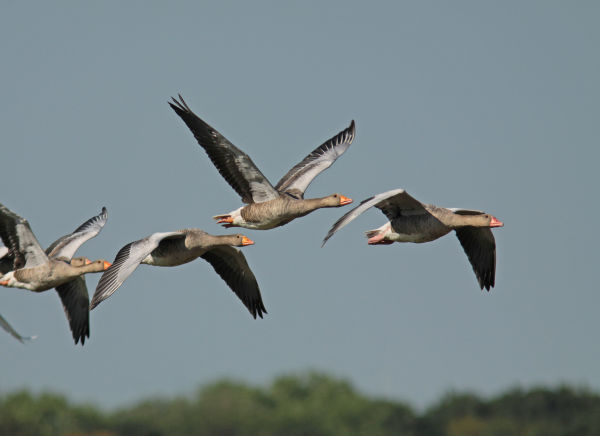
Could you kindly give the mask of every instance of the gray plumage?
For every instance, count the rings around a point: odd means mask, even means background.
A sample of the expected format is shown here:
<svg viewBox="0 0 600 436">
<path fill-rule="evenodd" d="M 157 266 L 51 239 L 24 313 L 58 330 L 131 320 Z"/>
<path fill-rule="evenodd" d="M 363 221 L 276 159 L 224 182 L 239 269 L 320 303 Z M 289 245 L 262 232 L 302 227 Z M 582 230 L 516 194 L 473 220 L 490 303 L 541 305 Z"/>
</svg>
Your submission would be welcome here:
<svg viewBox="0 0 600 436">
<path fill-rule="evenodd" d="M 101 213 L 87 220 L 73 232 L 63 236 L 51 244 L 45 252 L 42 249 L 26 220 L 4 206 L 0 204 L 0 237 L 9 250 L 0 260 L 0 277 L 12 271 L 21 278 L 27 277 L 32 280 L 39 275 L 40 284 L 28 289 L 40 292 L 55 286 L 61 300 L 75 343 L 79 342 L 83 345 L 86 337 L 89 337 L 89 297 L 84 277 L 76 276 L 69 280 L 59 280 L 57 285 L 45 286 L 41 283 L 59 271 L 69 272 L 64 264 L 69 264 L 76 251 L 83 243 L 97 235 L 105 224 L 108 217 L 107 210 L 103 207 Z"/>
<path fill-rule="evenodd" d="M 60 257 L 71 259 L 74 255 L 76 251 L 82 244 L 98 235 L 107 221 L 108 215 L 106 207 L 103 207 L 101 213 L 87 220 L 75 230 L 71 233 L 64 236 L 55 241 L 47 248 L 46 253 L 49 257 L 56 258 L 62 258 Z"/>
<path fill-rule="evenodd" d="M 169 105 L 185 123 L 192 132 L 197 141 L 204 149 L 219 172 L 247 205 L 228 214 L 221 214 L 213 217 L 228 227 L 241 227 L 264 230 L 280 226 L 321 207 L 340 207 L 352 201 L 342 195 L 334 205 L 323 196 L 321 203 L 304 204 L 302 213 L 293 213 L 298 207 L 292 207 L 281 212 L 274 210 L 292 204 L 287 200 L 294 200 L 300 204 L 304 201 L 304 191 L 317 175 L 330 166 L 348 149 L 355 136 L 355 122 L 351 122 L 350 126 L 315 149 L 283 176 L 275 188 L 256 166 L 248 155 L 235 146 L 216 130 L 201 119 L 192 111 L 180 95 L 178 100 L 173 98 Z M 248 219 L 243 215 L 254 214 L 253 219 Z"/>
<path fill-rule="evenodd" d="M 495 285 L 496 250 L 494 237 L 490 228 L 504 225 L 494 217 L 481 211 L 454 208 L 450 209 L 422 203 L 412 197 L 401 188 L 378 194 L 363 201 L 336 221 L 323 240 L 322 247 L 333 234 L 345 226 L 365 211 L 374 206 L 381 210 L 390 221 L 377 229 L 366 232 L 371 244 L 386 244 L 394 242 L 409 242 L 420 243 L 432 241 L 454 230 L 472 266 L 481 289 L 489 289 Z"/>
<path fill-rule="evenodd" d="M 258 316 L 262 317 L 266 310 L 263 303 L 257 281 L 242 252 L 236 249 L 232 245 L 241 246 L 252 242 L 242 235 L 225 235 L 217 236 L 211 235 L 199 229 L 187 229 L 175 232 L 155 233 L 145 238 L 129 243 L 119 250 L 112 265 L 102 276 L 98 284 L 90 305 L 91 309 L 95 308 L 98 304 L 112 295 L 141 263 L 156 266 L 175 266 L 190 262 L 201 257 L 212 265 L 215 270 L 234 292 L 254 317 Z"/>
</svg>

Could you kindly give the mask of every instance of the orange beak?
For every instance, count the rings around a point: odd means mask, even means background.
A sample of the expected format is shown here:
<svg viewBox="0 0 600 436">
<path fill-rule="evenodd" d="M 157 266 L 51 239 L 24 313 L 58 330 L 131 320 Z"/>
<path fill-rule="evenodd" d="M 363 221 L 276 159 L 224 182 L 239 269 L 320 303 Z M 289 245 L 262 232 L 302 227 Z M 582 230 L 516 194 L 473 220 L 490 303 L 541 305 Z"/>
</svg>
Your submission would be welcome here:
<svg viewBox="0 0 600 436">
<path fill-rule="evenodd" d="M 251 245 L 255 244 L 253 243 L 255 242 L 245 236 L 243 236 L 242 241 L 242 246 Z"/>
<path fill-rule="evenodd" d="M 1 282 L 0 281 L 0 285 L 3 286 L 7 286 L 8 284 L 8 280 L 6 280 Z"/>
<path fill-rule="evenodd" d="M 496 218 L 492 216 L 491 218 L 490 225 L 488 226 L 493 227 L 503 227 L 504 225 L 503 223 Z"/>
<path fill-rule="evenodd" d="M 90 259 L 86 258 L 85 259 L 85 265 L 91 264 L 92 263 Z"/>
<path fill-rule="evenodd" d="M 233 218 L 230 216 L 223 218 L 218 220 L 217 223 L 233 223 Z"/>
<path fill-rule="evenodd" d="M 112 264 L 110 262 L 106 261 L 104 261 L 104 270 L 106 271 Z"/>
<path fill-rule="evenodd" d="M 353 200 L 349 198 L 342 195 L 340 195 L 340 205 L 344 205 L 349 204 L 353 202 Z"/>
</svg>

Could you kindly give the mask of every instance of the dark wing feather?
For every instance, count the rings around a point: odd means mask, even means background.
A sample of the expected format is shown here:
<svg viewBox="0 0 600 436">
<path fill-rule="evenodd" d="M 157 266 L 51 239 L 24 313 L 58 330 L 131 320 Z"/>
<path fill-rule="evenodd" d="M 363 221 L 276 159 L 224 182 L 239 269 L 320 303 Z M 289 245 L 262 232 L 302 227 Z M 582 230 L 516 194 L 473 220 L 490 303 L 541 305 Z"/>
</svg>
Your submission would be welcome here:
<svg viewBox="0 0 600 436">
<path fill-rule="evenodd" d="M 89 336 L 90 331 L 89 324 L 89 297 L 84 277 L 80 276 L 70 281 L 55 287 L 60 297 L 67 318 L 70 326 L 75 344 L 81 341 L 81 345 L 84 345 L 85 338 Z"/>
<path fill-rule="evenodd" d="M 71 259 L 74 255 L 77 249 L 84 243 L 98 234 L 106 223 L 108 218 L 107 209 L 103 206 L 101 213 L 87 220 L 73 232 L 60 238 L 54 242 L 47 248 L 46 253 L 50 258 L 62 258 Z"/>
<path fill-rule="evenodd" d="M 390 221 L 399 216 L 410 214 L 421 214 L 427 211 L 422 203 L 412 197 L 405 191 L 394 193 L 394 192 L 399 190 L 394 190 L 382 194 L 378 194 L 375 198 L 381 195 L 380 199 L 375 206 L 383 212 Z"/>
<path fill-rule="evenodd" d="M 268 201 L 279 197 L 278 193 L 272 186 L 268 180 L 259 170 L 248 155 L 236 147 L 221 134 L 201 119 L 188 107 L 180 94 L 179 101 L 173 98 L 169 105 L 182 119 L 191 131 L 198 142 L 204 149 L 219 172 L 236 192 L 241 196 L 243 203 L 256 203 Z"/>
<path fill-rule="evenodd" d="M 14 269 L 14 254 L 10 253 L 10 251 L 7 247 L 3 246 L 0 249 L 0 276 L 9 272 Z"/>
<path fill-rule="evenodd" d="M 485 288 L 488 292 L 495 284 L 496 252 L 495 240 L 490 228 L 467 227 L 456 229 L 456 234 L 472 266 L 481 289 Z"/>
<path fill-rule="evenodd" d="M 27 220 L 14 213 L 0 203 L 0 237 L 5 246 L 9 249 L 8 256 L 14 256 L 14 269 L 38 266 L 49 261 L 32 231 Z"/>
<path fill-rule="evenodd" d="M 255 319 L 257 315 L 262 318 L 267 312 L 264 306 L 257 281 L 242 252 L 230 246 L 218 246 L 204 253 L 201 257 L 212 265 L 215 270 L 220 276 L 235 293 L 248 309 Z"/>
<path fill-rule="evenodd" d="M 323 171 L 331 166 L 349 147 L 355 136 L 355 124 L 353 119 L 350 126 L 315 149 L 300 162 L 291 169 L 288 173 L 284 175 L 275 187 L 275 189 L 281 192 L 287 192 L 299 198 L 303 198 L 305 190 L 315 177 Z"/>
</svg>

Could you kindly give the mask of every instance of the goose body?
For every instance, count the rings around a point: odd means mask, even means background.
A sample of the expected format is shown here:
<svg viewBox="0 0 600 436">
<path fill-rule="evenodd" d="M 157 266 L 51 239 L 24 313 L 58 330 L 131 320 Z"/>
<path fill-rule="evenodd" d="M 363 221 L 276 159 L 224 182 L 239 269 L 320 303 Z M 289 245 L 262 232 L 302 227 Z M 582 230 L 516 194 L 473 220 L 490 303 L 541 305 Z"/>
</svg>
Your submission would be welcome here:
<svg viewBox="0 0 600 436">
<path fill-rule="evenodd" d="M 0 280 L 0 285 L 7 287 L 12 287 L 25 289 L 36 292 L 42 292 L 56 287 L 68 282 L 85 274 L 105 271 L 108 267 L 109 263 L 105 261 L 101 260 L 77 267 L 64 260 L 48 259 L 48 262 L 42 265 L 14 270 L 7 273 Z"/>
<path fill-rule="evenodd" d="M 313 199 L 304 199 L 304 193 L 307 187 L 318 174 L 332 165 L 349 147 L 355 136 L 355 126 L 354 121 L 344 130 L 318 147 L 296 165 L 274 186 L 269 181 L 256 166 L 248 155 L 236 147 L 217 131 L 197 116 L 187 105 L 180 94 L 178 101 L 174 99 L 168 104 L 181 117 L 221 174 L 247 205 L 228 213 L 214 216 L 217 221 L 227 227 L 242 227 L 260 230 L 265 230 L 284 225 L 297 218 L 324 207 L 338 207 L 351 203 L 351 199 L 340 194 L 335 194 L 325 197 Z"/>
<path fill-rule="evenodd" d="M 215 270 L 236 294 L 254 317 L 258 316 L 262 317 L 266 310 L 262 301 L 258 284 L 242 252 L 233 247 L 254 244 L 251 240 L 242 235 L 211 235 L 199 229 L 185 229 L 173 232 L 155 233 L 145 238 L 127 244 L 119 251 L 112 265 L 102 276 L 95 291 L 90 307 L 92 309 L 115 292 L 140 264 L 145 264 L 153 266 L 173 267 L 190 262 L 200 257 L 210 263 Z"/>
<path fill-rule="evenodd" d="M 91 218 L 78 227 L 75 231 L 60 238 L 51 245 L 46 252 L 41 247 L 26 220 L 0 204 L 0 237 L 9 251 L 0 260 L 1 273 L 0 285 L 30 290 L 36 292 L 42 292 L 55 287 L 59 295 L 73 334 L 74 341 L 84 343 L 85 337 L 89 337 L 89 298 L 83 275 L 88 273 L 105 271 L 111 264 L 103 260 L 92 262 L 85 258 L 73 258 L 75 251 L 86 241 L 96 236 L 105 224 L 108 216 L 106 208 L 98 215 Z"/>
<path fill-rule="evenodd" d="M 264 203 L 252 203 L 246 206 L 241 207 L 228 214 L 213 216 L 219 223 L 223 223 L 224 227 L 241 227 L 258 230 L 265 230 L 270 229 L 284 225 L 296 218 L 304 216 L 317 209 L 325 207 L 338 207 L 341 203 L 346 204 L 352 201 L 338 194 L 325 197 L 312 199 L 298 200 L 286 196 L 282 196 Z"/>
<path fill-rule="evenodd" d="M 368 209 L 374 206 L 381 210 L 390 220 L 380 227 L 366 232 L 369 245 L 383 245 L 398 242 L 424 243 L 436 240 L 454 230 L 472 266 L 481 289 L 485 288 L 488 290 L 495 285 L 495 273 L 496 257 L 495 240 L 490 228 L 503 226 L 503 224 L 493 216 L 480 211 L 455 208 L 445 208 L 419 202 L 402 189 L 395 189 L 368 198 L 340 218 L 331 228 L 323 241 L 323 246 L 331 236 Z"/>
</svg>

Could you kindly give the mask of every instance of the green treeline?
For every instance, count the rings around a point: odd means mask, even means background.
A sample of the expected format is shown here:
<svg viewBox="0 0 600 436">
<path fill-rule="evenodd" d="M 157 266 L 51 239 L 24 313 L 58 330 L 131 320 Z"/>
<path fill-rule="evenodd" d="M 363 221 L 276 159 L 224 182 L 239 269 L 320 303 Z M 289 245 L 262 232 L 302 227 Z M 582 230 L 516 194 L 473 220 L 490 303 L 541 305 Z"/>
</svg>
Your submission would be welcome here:
<svg viewBox="0 0 600 436">
<path fill-rule="evenodd" d="M 600 435 L 600 395 L 585 390 L 566 387 L 554 389 L 511 390 L 492 399 L 484 399 L 472 394 L 448 394 L 423 413 L 417 413 L 410 405 L 400 402 L 366 397 L 355 390 L 348 382 L 317 373 L 279 377 L 268 387 L 262 388 L 232 381 L 221 381 L 202 388 L 192 397 L 150 399 L 113 412 L 104 412 L 93 405 L 73 405 L 62 395 L 49 393 L 33 395 L 25 390 L 0 396 L 0 435 L 23 436 L 89 435 L 100 436 L 176 436 L 180 435 L 219 436 L 282 436 L 358 435 L 481 436 L 514 436 Z"/>
</svg>

